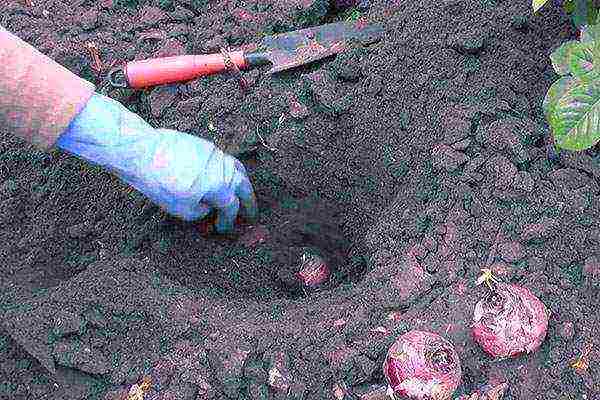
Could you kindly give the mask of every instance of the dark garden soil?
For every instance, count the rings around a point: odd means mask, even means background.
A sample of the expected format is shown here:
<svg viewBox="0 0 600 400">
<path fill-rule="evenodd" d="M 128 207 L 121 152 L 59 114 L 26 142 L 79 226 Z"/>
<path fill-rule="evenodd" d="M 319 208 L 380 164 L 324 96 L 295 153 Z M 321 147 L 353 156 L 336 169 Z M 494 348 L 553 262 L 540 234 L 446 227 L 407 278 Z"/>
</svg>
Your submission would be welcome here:
<svg viewBox="0 0 600 400">
<path fill-rule="evenodd" d="M 261 207 L 259 226 L 243 226 L 230 238 L 207 235 L 201 224 L 178 222 L 104 170 L 56 149 L 45 155 L 2 130 L 0 158 L 0 232 L 1 274 L 0 399 L 118 399 L 147 373 L 153 378 L 147 399 L 335 399 L 335 383 L 344 382 L 356 396 L 384 380 L 381 367 L 388 347 L 399 334 L 415 328 L 437 332 L 454 342 L 462 363 L 463 382 L 456 394 L 470 393 L 485 384 L 510 383 L 505 399 L 600 399 L 600 152 L 564 153 L 558 162 L 547 160 L 545 141 L 549 131 L 540 107 L 548 87 L 556 78 L 548 58 L 552 50 L 576 34 L 559 4 L 549 4 L 535 17 L 529 1 L 483 0 L 371 1 L 368 11 L 335 9 L 324 0 L 171 0 L 33 1 L 33 5 L 1 0 L 0 24 L 77 74 L 96 83 L 99 92 L 119 100 L 157 127 L 176 129 L 211 139 L 247 164 Z M 356 17 L 385 24 L 385 38 L 375 44 L 355 43 L 347 53 L 272 77 L 259 70 L 243 73 L 251 88 L 244 93 L 232 74 L 140 91 L 109 88 L 105 74 L 115 63 L 154 56 L 209 52 L 256 42 L 265 34 Z M 508 280 L 528 286 L 552 311 L 548 336 L 539 352 L 508 361 L 491 361 L 471 339 L 469 330 L 474 304 L 485 292 L 474 284 L 481 268 L 487 265 Z M 304 246 L 319 252 L 332 268 L 332 277 L 320 291 L 306 291 L 293 282 Z M 588 371 L 577 373 L 569 364 L 591 345 Z M 84 44 L 95 41 L 104 67 L 96 73 Z"/>
</svg>

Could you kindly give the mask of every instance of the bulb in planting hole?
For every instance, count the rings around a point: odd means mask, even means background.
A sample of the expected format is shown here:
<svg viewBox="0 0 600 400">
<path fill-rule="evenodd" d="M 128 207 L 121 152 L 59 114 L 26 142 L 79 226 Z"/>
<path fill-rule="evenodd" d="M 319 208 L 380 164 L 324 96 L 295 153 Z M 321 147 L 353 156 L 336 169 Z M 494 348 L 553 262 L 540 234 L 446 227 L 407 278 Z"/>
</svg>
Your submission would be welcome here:
<svg viewBox="0 0 600 400">
<path fill-rule="evenodd" d="M 298 279 L 302 282 L 305 287 L 312 289 L 318 288 L 328 280 L 330 273 L 329 267 L 323 258 L 308 249 L 304 249 L 300 257 L 300 268 L 297 274 Z"/>
<path fill-rule="evenodd" d="M 419 400 L 449 400 L 460 383 L 462 372 L 459 359 L 453 345 L 449 341 L 434 333 L 414 330 L 399 337 L 388 351 L 383 367 L 388 384 L 388 394 L 393 400 L 396 395 Z"/>
<path fill-rule="evenodd" d="M 497 358 L 507 358 L 516 357 L 524 353 L 528 354 L 539 349 L 546 335 L 549 317 L 549 312 L 545 305 L 528 289 L 519 285 L 506 283 L 494 278 L 492 283 L 487 282 L 490 290 L 487 296 L 478 302 L 475 307 L 473 320 L 472 334 L 476 342 L 491 356 Z"/>
</svg>

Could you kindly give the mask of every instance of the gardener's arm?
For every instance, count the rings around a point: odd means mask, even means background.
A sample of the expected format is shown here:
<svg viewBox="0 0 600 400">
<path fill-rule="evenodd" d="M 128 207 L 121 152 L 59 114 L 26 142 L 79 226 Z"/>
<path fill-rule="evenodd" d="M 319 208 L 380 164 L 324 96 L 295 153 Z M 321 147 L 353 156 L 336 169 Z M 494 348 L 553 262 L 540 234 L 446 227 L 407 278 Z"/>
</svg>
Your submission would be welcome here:
<svg viewBox="0 0 600 400">
<path fill-rule="evenodd" d="M 96 93 L 92 84 L 79 78 L 7 31 L 0 27 L 0 122 L 17 135 L 44 150 L 55 144 L 60 148 L 106 168 L 143 193 L 169 213 L 189 221 L 200 219 L 214 209 L 218 210 L 217 230 L 223 233 L 230 230 L 241 206 L 250 219 L 255 218 L 257 211 L 254 193 L 243 166 L 239 161 L 218 149 L 210 142 L 188 134 L 171 130 L 152 128 L 149 124 L 116 101 Z"/>
</svg>

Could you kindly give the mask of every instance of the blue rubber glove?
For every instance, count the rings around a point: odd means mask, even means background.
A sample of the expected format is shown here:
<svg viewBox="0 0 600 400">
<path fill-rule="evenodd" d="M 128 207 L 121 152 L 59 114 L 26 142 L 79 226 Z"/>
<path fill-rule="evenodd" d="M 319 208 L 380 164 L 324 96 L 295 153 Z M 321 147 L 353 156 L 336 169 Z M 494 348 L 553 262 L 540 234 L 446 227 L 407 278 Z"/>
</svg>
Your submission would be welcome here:
<svg viewBox="0 0 600 400">
<path fill-rule="evenodd" d="M 256 219 L 257 207 L 254 192 L 243 165 L 233 157 L 224 153 L 210 142 L 192 135 L 168 129 L 155 129 L 136 114 L 130 111 L 117 101 L 96 93 L 72 122 L 56 143 L 58 147 L 84 159 L 104 167 L 141 192 L 167 212 L 188 221 L 200 220 L 213 209 L 217 210 L 216 231 L 222 233 L 231 231 L 241 205 L 247 219 Z"/>
</svg>

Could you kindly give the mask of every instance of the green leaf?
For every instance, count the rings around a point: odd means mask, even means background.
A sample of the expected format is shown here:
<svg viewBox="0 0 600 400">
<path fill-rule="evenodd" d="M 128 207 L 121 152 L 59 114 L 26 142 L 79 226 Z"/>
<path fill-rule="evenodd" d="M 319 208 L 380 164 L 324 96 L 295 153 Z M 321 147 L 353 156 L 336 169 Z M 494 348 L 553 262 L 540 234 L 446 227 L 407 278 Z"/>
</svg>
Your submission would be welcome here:
<svg viewBox="0 0 600 400">
<path fill-rule="evenodd" d="M 563 8 L 566 13 L 569 14 L 570 14 L 574 11 L 575 7 L 574 0 L 566 0 L 563 4 Z"/>
<path fill-rule="evenodd" d="M 557 147 L 569 150 L 583 150 L 591 147 L 597 143 L 600 139 L 600 81 L 584 82 L 578 80 L 566 90 L 562 96 L 555 100 L 554 106 L 553 110 L 549 113 L 548 121 L 553 130 L 555 141 Z"/>
<path fill-rule="evenodd" d="M 593 41 L 593 37 L 590 26 L 589 25 L 585 25 L 580 27 L 580 40 L 579 38 L 580 43 L 592 43 Z"/>
<path fill-rule="evenodd" d="M 534 13 L 538 11 L 548 0 L 532 0 L 532 4 L 533 10 Z"/>
<path fill-rule="evenodd" d="M 578 28 L 587 24 L 587 19 L 588 11 L 587 0 L 575 0 L 575 10 L 573 11 L 572 18 L 574 25 Z"/>
<path fill-rule="evenodd" d="M 588 78 L 593 69 L 594 63 L 594 48 L 593 43 L 579 44 L 579 45 L 571 48 L 570 52 L 567 56 L 568 58 L 569 68 L 572 75 L 583 80 Z"/>
<path fill-rule="evenodd" d="M 542 108 L 545 116 L 548 120 L 552 114 L 553 116 L 556 105 L 561 97 L 565 94 L 570 87 L 576 84 L 576 80 L 570 76 L 564 76 L 559 79 L 552 84 L 547 93 L 543 101 Z"/>
<path fill-rule="evenodd" d="M 576 41 L 570 41 L 564 43 L 559 47 L 553 51 L 550 57 L 553 67 L 556 73 L 562 76 L 567 74 L 570 72 L 571 54 L 577 49 L 584 46 L 582 44 Z"/>
<path fill-rule="evenodd" d="M 598 70 L 598 66 L 600 66 L 600 25 L 596 24 L 591 26 L 591 32 L 593 40 L 593 46 L 592 55 L 593 61 L 596 66 L 596 70 Z"/>
</svg>

